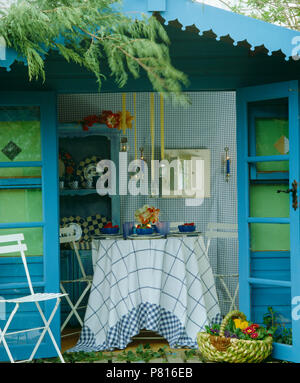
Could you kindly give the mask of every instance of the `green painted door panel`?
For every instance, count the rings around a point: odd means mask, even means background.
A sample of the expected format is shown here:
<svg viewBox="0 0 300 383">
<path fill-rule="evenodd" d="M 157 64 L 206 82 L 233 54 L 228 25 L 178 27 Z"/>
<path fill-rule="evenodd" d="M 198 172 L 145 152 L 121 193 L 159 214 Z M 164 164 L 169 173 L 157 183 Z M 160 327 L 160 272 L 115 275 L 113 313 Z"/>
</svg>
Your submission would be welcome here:
<svg viewBox="0 0 300 383">
<path fill-rule="evenodd" d="M 42 197 L 42 193 L 41 189 L 12 189 L 0 189 L 0 223 L 25 222 L 39 222 L 43 220 Z"/>
</svg>

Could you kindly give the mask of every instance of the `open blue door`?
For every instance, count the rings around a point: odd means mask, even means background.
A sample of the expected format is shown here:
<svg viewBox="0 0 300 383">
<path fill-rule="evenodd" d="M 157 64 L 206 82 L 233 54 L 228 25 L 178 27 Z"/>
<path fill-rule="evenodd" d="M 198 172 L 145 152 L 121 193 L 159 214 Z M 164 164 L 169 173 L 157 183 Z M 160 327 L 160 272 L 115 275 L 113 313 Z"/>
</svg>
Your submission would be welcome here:
<svg viewBox="0 0 300 383">
<path fill-rule="evenodd" d="M 239 300 L 240 310 L 244 312 L 251 321 L 262 324 L 264 316 L 271 310 L 275 312 L 274 319 L 278 326 L 273 356 L 278 359 L 300 362 L 300 323 L 299 319 L 300 285 L 299 273 L 300 269 L 299 218 L 299 189 L 300 185 L 299 162 L 299 88 L 298 81 L 291 81 L 241 89 L 237 90 L 237 136 L 238 170 L 238 213 L 239 235 L 239 269 L 240 295 Z"/>
<path fill-rule="evenodd" d="M 0 234 L 23 233 L 28 249 L 26 256 L 35 292 L 59 292 L 59 250 L 58 217 L 57 137 L 56 128 L 56 95 L 51 92 L 9 92 L 0 94 Z M 0 260 L 0 296 L 7 299 L 28 294 L 29 292 L 20 258 L 2 256 Z M 15 334 L 7 338 L 14 359 L 27 359 L 32 351 L 41 330 L 33 332 Z M 29 304 L 19 310 L 8 331 L 16 331 L 20 329 L 38 327 L 42 323 L 34 305 Z M 47 334 L 38 350 L 36 357 L 49 357 L 57 355 Z M 58 313 L 50 326 L 57 341 L 60 337 L 60 320 Z M 1 313 L 0 324 L 2 328 L 12 308 L 6 305 L 6 313 Z M 43 307 L 47 318 L 52 309 L 53 302 L 46 302 Z M 0 349 L 0 361 L 8 360 L 5 350 L 1 344 Z"/>
</svg>

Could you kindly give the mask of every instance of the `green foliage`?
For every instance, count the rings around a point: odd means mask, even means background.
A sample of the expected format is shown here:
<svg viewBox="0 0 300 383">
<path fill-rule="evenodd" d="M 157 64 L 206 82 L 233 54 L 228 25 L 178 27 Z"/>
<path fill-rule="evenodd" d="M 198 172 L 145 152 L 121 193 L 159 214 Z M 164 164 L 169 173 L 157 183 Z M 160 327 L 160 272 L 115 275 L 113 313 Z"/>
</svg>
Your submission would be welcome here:
<svg viewBox="0 0 300 383">
<path fill-rule="evenodd" d="M 162 25 L 153 17 L 148 18 L 144 15 L 140 20 L 135 20 L 120 11 L 120 0 L 15 0 L 9 8 L 0 8 L 0 36 L 4 37 L 8 46 L 14 48 L 19 55 L 27 59 L 29 79 L 45 78 L 44 58 L 50 50 L 56 50 L 69 62 L 77 63 L 94 74 L 100 88 L 104 77 L 105 67 L 109 67 L 110 73 L 119 87 L 123 87 L 127 82 L 129 77 L 138 78 L 145 72 L 156 92 L 163 92 L 166 97 L 173 96 L 179 101 L 186 103 L 187 99 L 181 92 L 182 86 L 187 85 L 187 76 L 172 66 L 169 54 L 169 39 Z"/>
<path fill-rule="evenodd" d="M 228 338 L 233 338 L 245 340 L 263 340 L 268 337 L 273 335 L 276 329 L 272 326 L 266 327 L 260 326 L 249 321 L 247 327 L 243 329 L 236 327 L 233 319 L 230 319 L 227 324 L 224 331 L 224 336 Z M 216 336 L 220 336 L 220 324 L 214 324 L 211 326 L 205 326 L 206 332 L 212 335 Z"/>
<path fill-rule="evenodd" d="M 257 335 L 256 340 L 261 340 L 266 338 L 267 336 L 272 335 L 273 339 L 273 342 L 281 343 L 289 345 L 292 345 L 292 329 L 285 326 L 283 316 L 279 313 L 275 311 L 272 307 L 268 307 L 268 311 L 263 317 L 263 326 L 259 326 L 256 330 Z M 235 338 L 248 340 L 252 340 L 251 335 L 245 334 L 240 328 L 236 328 L 233 320 L 230 320 L 227 325 L 224 332 L 225 337 L 231 337 Z M 220 324 L 214 324 L 210 326 L 205 326 L 206 332 L 210 334 L 215 336 L 219 336 L 220 328 Z M 248 321 L 248 328 L 254 323 Z"/>
<path fill-rule="evenodd" d="M 285 326 L 282 315 L 278 312 L 274 311 L 272 307 L 268 307 L 268 311 L 267 312 L 264 316 L 263 321 L 266 327 L 269 328 L 273 328 L 274 330 L 274 334 L 273 336 L 274 342 L 292 345 L 292 329 Z"/>
<path fill-rule="evenodd" d="M 71 353 L 65 352 L 63 356 L 66 363 L 80 363 L 85 362 L 92 363 L 97 361 L 106 360 L 109 362 L 112 362 L 112 360 L 121 361 L 125 361 L 128 363 L 134 363 L 138 361 L 142 361 L 149 362 L 151 359 L 160 358 L 164 359 L 166 362 L 166 354 L 170 352 L 167 350 L 167 346 L 164 346 L 156 351 L 152 350 L 150 344 L 146 344 L 140 345 L 134 351 L 130 350 L 126 352 L 124 349 L 121 353 L 105 352 L 75 352 Z M 55 358 L 39 359 L 33 361 L 33 363 L 59 363 L 60 361 L 58 357 Z M 193 353 L 187 355 L 190 357 L 195 354 Z"/>
<path fill-rule="evenodd" d="M 198 355 L 195 349 L 191 349 L 189 350 L 185 350 L 184 352 L 186 360 L 187 359 L 192 358 Z"/>
<path fill-rule="evenodd" d="M 237 13 L 243 14 L 266 21 L 272 23 L 287 27 L 291 29 L 300 30 L 300 7 L 299 0 L 239 0 L 233 5 L 232 1 L 228 0 L 219 0 L 233 11 Z"/>
</svg>

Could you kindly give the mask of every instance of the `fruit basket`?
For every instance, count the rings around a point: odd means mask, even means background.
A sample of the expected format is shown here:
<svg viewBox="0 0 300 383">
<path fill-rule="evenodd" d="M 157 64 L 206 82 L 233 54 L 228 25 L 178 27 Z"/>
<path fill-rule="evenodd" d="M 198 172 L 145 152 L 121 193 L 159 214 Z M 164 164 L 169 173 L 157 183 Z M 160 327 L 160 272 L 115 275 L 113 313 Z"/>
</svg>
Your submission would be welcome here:
<svg viewBox="0 0 300 383">
<path fill-rule="evenodd" d="M 218 336 L 213 335 L 207 332 L 200 332 L 197 336 L 197 340 L 200 352 L 207 361 L 214 362 L 245 363 L 259 363 L 266 359 L 272 352 L 272 343 L 273 341 L 272 334 L 268 334 L 263 340 L 255 339 L 241 339 L 230 337 L 225 337 L 224 332 L 229 321 L 234 318 L 239 318 L 241 323 L 246 323 L 246 317 L 242 312 L 235 310 L 227 314 L 223 320 L 220 328 L 220 332 Z M 243 333 L 247 334 L 247 329 L 252 329 L 255 328 L 250 326 L 244 329 Z M 256 326 L 255 329 L 261 327 L 257 325 L 251 325 Z M 248 334 L 250 334 L 250 330 L 249 330 Z"/>
<path fill-rule="evenodd" d="M 114 225 L 113 227 L 112 222 L 108 222 L 104 227 L 100 229 L 101 234 L 107 234 L 111 235 L 114 234 L 118 234 L 119 230 L 119 226 L 118 225 Z"/>
<path fill-rule="evenodd" d="M 194 223 L 186 223 L 182 225 L 177 226 L 179 227 L 178 228 L 180 232 L 194 232 L 196 228 L 196 225 L 195 227 Z"/>
</svg>

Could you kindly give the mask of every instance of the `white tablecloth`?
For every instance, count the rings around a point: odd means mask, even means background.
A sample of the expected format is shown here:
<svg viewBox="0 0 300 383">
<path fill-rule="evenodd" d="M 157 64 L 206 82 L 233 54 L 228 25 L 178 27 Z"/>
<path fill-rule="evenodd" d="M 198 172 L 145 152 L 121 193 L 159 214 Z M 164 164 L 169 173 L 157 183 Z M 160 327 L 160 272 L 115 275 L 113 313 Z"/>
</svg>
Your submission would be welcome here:
<svg viewBox="0 0 300 383">
<path fill-rule="evenodd" d="M 93 254 L 94 276 L 80 339 L 75 347 L 68 351 L 94 351 L 120 349 L 125 348 L 133 336 L 137 335 L 141 329 L 145 329 L 155 331 L 165 337 L 171 347 L 197 347 L 196 337 L 197 332 L 205 330 L 205 325 L 215 322 L 220 322 L 220 312 L 213 274 L 205 250 L 204 242 L 202 237 L 172 237 L 165 239 L 122 240 L 93 240 Z"/>
</svg>

